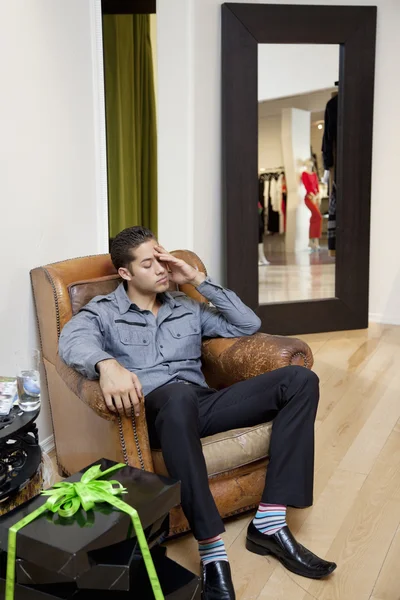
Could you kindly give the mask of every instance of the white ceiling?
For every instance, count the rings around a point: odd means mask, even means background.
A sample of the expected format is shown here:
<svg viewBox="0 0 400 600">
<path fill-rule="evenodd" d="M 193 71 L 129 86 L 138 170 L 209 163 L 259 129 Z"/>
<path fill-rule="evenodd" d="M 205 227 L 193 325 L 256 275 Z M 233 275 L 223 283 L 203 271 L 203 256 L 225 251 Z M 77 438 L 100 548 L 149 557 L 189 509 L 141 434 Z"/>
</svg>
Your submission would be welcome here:
<svg viewBox="0 0 400 600">
<path fill-rule="evenodd" d="M 339 78 L 339 45 L 263 44 L 258 44 L 258 101 L 268 100 L 303 94 L 332 87 Z"/>
<path fill-rule="evenodd" d="M 312 121 L 323 119 L 325 107 L 328 101 L 331 97 L 333 93 L 337 92 L 337 88 L 331 86 L 331 88 L 310 93 L 287 97 L 269 101 L 259 102 L 259 118 L 266 118 L 280 114 L 283 108 L 295 108 L 310 111 L 312 113 Z"/>
</svg>

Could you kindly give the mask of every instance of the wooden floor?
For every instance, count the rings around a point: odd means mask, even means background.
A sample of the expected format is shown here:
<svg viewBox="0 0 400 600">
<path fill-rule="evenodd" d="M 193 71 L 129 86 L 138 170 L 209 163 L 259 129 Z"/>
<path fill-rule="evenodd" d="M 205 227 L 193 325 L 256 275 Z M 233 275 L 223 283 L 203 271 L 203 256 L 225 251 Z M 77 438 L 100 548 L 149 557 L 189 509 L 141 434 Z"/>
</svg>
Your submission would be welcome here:
<svg viewBox="0 0 400 600">
<path fill-rule="evenodd" d="M 237 600 L 313 600 L 400 600 L 400 327 L 371 326 L 368 331 L 321 334 L 300 336 L 310 344 L 315 356 L 315 370 L 321 381 L 321 397 L 316 426 L 315 502 L 312 508 L 304 510 L 289 510 L 288 522 L 299 541 L 320 555 L 338 563 L 338 568 L 328 581 L 312 581 L 288 573 L 273 559 L 250 554 L 244 547 L 246 528 L 251 515 L 241 517 L 227 523 L 224 538 L 233 571 Z M 168 555 L 193 571 L 198 571 L 197 544 L 191 535 L 168 543 Z"/>
<path fill-rule="evenodd" d="M 307 251 L 301 251 L 294 253 L 286 252 L 284 234 L 264 236 L 264 253 L 271 264 L 258 267 L 259 285 L 259 304 L 317 299 L 326 298 L 331 298 L 335 296 L 335 258 L 330 257 L 328 253 L 327 240 L 322 238 L 320 251 L 311 253 Z"/>
<path fill-rule="evenodd" d="M 259 304 L 279 303 L 283 302 L 335 298 L 335 264 L 310 264 L 310 256 L 307 252 L 298 255 L 299 260 L 299 264 L 291 265 L 276 265 L 272 264 L 258 267 L 259 277 Z"/>
<path fill-rule="evenodd" d="M 316 425 L 316 451 L 314 507 L 304 510 L 288 510 L 288 523 L 299 541 L 321 556 L 338 563 L 338 568 L 328 581 L 312 581 L 296 576 L 284 570 L 274 559 L 257 556 L 245 550 L 245 533 L 251 514 L 227 522 L 224 538 L 233 572 L 237 600 L 400 600 L 400 327 L 371 325 L 369 331 L 345 332 L 300 336 L 310 344 L 315 356 L 315 370 L 321 380 L 321 397 Z M 195 573 L 199 570 L 197 543 L 190 534 L 167 543 L 169 556 Z"/>
</svg>

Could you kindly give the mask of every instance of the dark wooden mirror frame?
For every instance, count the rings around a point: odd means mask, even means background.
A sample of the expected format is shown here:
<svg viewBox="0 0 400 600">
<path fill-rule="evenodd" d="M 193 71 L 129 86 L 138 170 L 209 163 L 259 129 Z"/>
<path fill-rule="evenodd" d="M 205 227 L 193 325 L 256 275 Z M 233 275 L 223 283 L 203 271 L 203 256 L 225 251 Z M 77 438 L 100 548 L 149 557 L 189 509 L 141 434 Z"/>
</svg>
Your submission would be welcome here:
<svg viewBox="0 0 400 600">
<path fill-rule="evenodd" d="M 371 167 L 376 25 L 377 9 L 372 6 L 342 6 L 247 4 L 226 3 L 222 5 L 222 137 L 224 214 L 226 227 L 226 264 L 227 286 L 235 291 L 262 319 L 261 331 L 286 335 L 338 330 L 360 329 L 368 327 Z M 258 177 L 258 43 L 269 44 L 340 44 L 340 81 L 338 118 L 337 203 L 337 237 L 335 298 L 258 305 L 258 224 L 257 219 Z"/>
</svg>

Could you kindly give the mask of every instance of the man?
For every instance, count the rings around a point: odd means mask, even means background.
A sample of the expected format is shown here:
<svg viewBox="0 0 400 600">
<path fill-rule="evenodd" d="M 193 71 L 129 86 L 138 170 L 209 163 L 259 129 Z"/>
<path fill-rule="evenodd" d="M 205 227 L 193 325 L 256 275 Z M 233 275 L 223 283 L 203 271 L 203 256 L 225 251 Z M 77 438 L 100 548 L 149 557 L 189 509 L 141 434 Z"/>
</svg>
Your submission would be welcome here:
<svg viewBox="0 0 400 600">
<path fill-rule="evenodd" d="M 321 578 L 331 574 L 337 565 L 319 558 L 296 542 L 286 524 L 286 506 L 304 507 L 312 505 L 314 456 L 314 423 L 319 398 L 318 379 L 314 373 L 302 367 L 287 367 L 240 382 L 220 391 L 208 388 L 201 370 L 201 337 L 234 337 L 254 334 L 260 328 L 260 320 L 232 291 L 225 289 L 182 260 L 175 258 L 159 245 L 151 231 L 141 227 L 132 227 L 121 232 L 113 241 L 111 252 L 112 261 L 123 281 L 114 293 L 95 298 L 67 323 L 61 334 L 59 345 L 60 356 L 69 365 L 91 379 L 98 378 L 109 411 L 139 415 L 144 398 L 151 446 L 161 450 L 170 476 L 181 481 L 182 507 L 200 547 L 204 600 L 231 600 L 235 598 L 228 559 L 221 536 L 224 526 L 209 489 L 206 468 L 200 438 L 236 428 L 251 426 L 274 420 L 270 448 L 270 460 L 265 487 L 257 513 L 248 528 L 246 549 L 261 555 L 273 555 L 290 571 L 311 578 Z M 171 281 L 178 285 L 190 283 L 213 304 L 199 303 L 179 292 L 167 292 Z"/>
</svg>

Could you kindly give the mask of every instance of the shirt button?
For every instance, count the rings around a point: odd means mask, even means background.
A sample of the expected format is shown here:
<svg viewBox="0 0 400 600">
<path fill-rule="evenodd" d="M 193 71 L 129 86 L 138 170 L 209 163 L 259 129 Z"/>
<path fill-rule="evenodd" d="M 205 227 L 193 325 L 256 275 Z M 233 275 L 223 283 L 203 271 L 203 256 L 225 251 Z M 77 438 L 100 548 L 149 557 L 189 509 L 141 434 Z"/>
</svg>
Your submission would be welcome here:
<svg viewBox="0 0 400 600">
<path fill-rule="evenodd" d="M 143 343 L 147 343 L 147 340 L 145 339 L 143 339 Z"/>
<path fill-rule="evenodd" d="M 177 333 L 177 337 L 180 337 L 182 335 L 179 333 Z"/>
<path fill-rule="evenodd" d="M 160 345 L 161 350 L 163 347 L 163 345 Z"/>
</svg>

